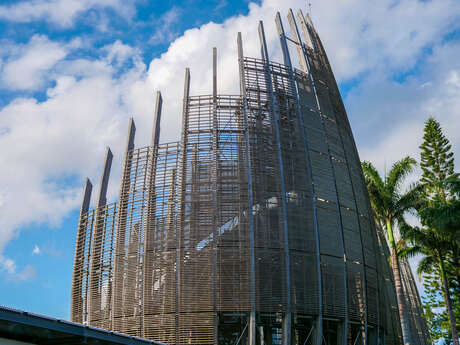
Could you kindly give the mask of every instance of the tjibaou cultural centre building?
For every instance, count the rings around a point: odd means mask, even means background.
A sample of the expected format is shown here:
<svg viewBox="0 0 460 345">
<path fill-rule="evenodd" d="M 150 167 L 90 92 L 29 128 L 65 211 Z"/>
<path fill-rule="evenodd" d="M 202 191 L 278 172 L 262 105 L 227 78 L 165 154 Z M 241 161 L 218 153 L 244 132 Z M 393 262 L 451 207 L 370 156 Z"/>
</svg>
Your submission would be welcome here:
<svg viewBox="0 0 460 345">
<path fill-rule="evenodd" d="M 284 59 L 282 64 L 270 60 L 262 21 L 259 25 L 261 57 L 245 57 L 240 33 L 237 38 L 240 81 L 240 95 L 221 95 L 216 92 L 216 53 L 214 49 L 212 94 L 193 96 L 190 89 L 190 71 L 186 69 L 184 92 L 181 139 L 174 143 L 159 143 L 162 97 L 157 93 L 152 145 L 141 148 L 134 148 L 135 123 L 130 121 L 118 201 L 106 204 L 106 193 L 112 158 L 108 148 L 94 211 L 89 209 L 92 185 L 87 179 L 76 241 L 71 307 L 71 321 L 170 344 L 288 344 L 313 345 L 402 344 L 400 322 L 385 240 L 375 225 L 353 136 L 339 90 L 322 44 L 309 18 L 300 12 L 296 19 L 291 10 L 288 16 L 291 33 L 288 38 L 279 14 L 275 18 Z M 426 329 L 421 318 L 420 302 L 410 270 L 404 262 L 402 271 L 413 344 L 426 344 Z M 288 47 L 297 49 L 301 69 L 294 69 Z"/>
</svg>

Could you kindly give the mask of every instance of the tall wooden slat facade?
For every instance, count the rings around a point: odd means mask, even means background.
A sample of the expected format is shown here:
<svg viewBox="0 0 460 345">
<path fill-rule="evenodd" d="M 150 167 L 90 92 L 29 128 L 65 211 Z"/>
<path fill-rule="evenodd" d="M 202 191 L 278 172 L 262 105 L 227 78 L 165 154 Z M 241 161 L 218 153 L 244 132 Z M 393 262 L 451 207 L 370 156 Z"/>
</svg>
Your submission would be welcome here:
<svg viewBox="0 0 460 345">
<path fill-rule="evenodd" d="M 385 239 L 375 226 L 354 140 L 339 90 L 320 39 L 309 18 L 299 12 L 296 19 L 290 10 L 288 17 L 293 38 L 287 38 L 279 13 L 276 22 L 284 59 L 282 64 L 270 61 L 262 22 L 258 25 L 262 55 L 257 58 L 244 56 L 242 41 L 238 34 L 238 57 L 241 91 L 239 95 L 221 95 L 217 93 L 217 51 L 213 53 L 213 89 L 210 95 L 191 96 L 189 69 L 185 76 L 181 141 L 174 143 L 159 143 L 162 98 L 157 93 L 152 146 L 134 148 L 135 124 L 130 122 L 118 202 L 107 205 L 105 201 L 111 157 L 108 149 L 97 207 L 93 211 L 88 209 L 91 184 L 87 182 L 77 235 L 72 293 L 71 320 L 169 344 L 308 344 L 313 345 L 401 344 L 401 334 L 395 294 Z M 404 262 L 402 269 L 412 323 L 415 344 L 426 344 L 426 328 L 422 319 L 419 300 L 409 266 Z M 297 52 L 301 69 L 295 69 L 291 63 L 290 46 Z"/>
</svg>

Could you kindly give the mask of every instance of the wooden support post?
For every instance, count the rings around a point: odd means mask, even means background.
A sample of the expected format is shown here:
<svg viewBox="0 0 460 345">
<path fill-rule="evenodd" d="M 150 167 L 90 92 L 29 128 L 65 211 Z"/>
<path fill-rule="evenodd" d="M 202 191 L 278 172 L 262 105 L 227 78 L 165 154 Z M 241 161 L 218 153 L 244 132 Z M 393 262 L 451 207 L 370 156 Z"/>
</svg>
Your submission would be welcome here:
<svg viewBox="0 0 460 345">
<path fill-rule="evenodd" d="M 92 323 L 102 320 L 101 309 L 101 300 L 103 268 L 101 259 L 103 258 L 103 241 L 105 217 L 105 208 L 107 201 L 107 192 L 113 155 L 109 147 L 107 147 L 106 153 L 103 166 L 103 171 L 100 179 L 97 206 L 95 217 L 91 254 L 91 260 L 89 276 L 89 293 L 88 297 L 89 301 L 89 312 L 88 323 L 91 325 L 98 326 L 100 325 Z"/>
<path fill-rule="evenodd" d="M 82 278 L 83 274 L 85 242 L 87 229 L 86 216 L 88 212 L 92 189 L 92 184 L 88 177 L 86 178 L 81 206 L 78 226 L 76 240 L 74 262 L 74 268 L 72 281 L 71 316 L 71 321 L 81 323 L 83 322 L 83 309 L 82 302 L 83 304 L 82 287 Z"/>
<path fill-rule="evenodd" d="M 115 254 L 114 261 L 113 295 L 112 306 L 112 326 L 114 331 L 121 331 L 123 318 L 123 300 L 124 290 L 123 292 L 126 249 L 126 234 L 129 192 L 131 181 L 131 171 L 132 151 L 134 148 L 134 141 L 136 128 L 132 117 L 129 124 L 127 141 L 126 142 L 125 154 L 122 171 L 121 182 L 118 206 L 118 212 L 116 232 Z"/>
<path fill-rule="evenodd" d="M 161 117 L 162 107 L 162 102 L 163 104 L 161 93 L 160 91 L 157 91 L 155 106 L 154 123 L 152 134 L 152 146 L 157 145 L 159 144 L 160 130 Z"/>
<path fill-rule="evenodd" d="M 251 156 L 249 132 L 248 119 L 248 110 L 244 70 L 244 59 L 241 33 L 239 32 L 237 37 L 240 83 L 240 93 L 242 97 L 243 105 L 243 127 L 245 138 L 245 144 L 247 165 L 248 193 L 248 204 L 249 208 L 248 213 L 250 231 L 249 232 L 250 268 L 250 292 L 251 308 L 249 322 L 249 345 L 256 345 L 256 326 L 255 322 L 256 317 L 255 300 L 255 244 L 254 221 L 253 209 L 254 205 L 253 201 L 252 170 Z"/>
<path fill-rule="evenodd" d="M 316 331 L 322 334 L 322 283 L 321 262 L 318 221 L 315 185 L 313 180 L 310 153 L 310 149 L 308 145 L 307 136 L 303 119 L 303 115 L 301 109 L 299 95 L 296 83 L 291 60 L 284 29 L 279 11 L 276 15 L 275 21 L 280 39 L 281 48 L 283 53 L 284 63 L 287 67 L 289 72 L 289 77 L 292 89 L 296 91 L 296 107 L 298 123 L 302 137 L 305 155 L 306 157 L 306 175 L 308 179 L 308 183 L 311 187 L 312 195 L 313 221 L 315 240 L 315 248 L 317 280 L 318 288 L 317 292 L 318 298 L 318 314 L 315 327 Z"/>
<path fill-rule="evenodd" d="M 266 82 L 268 91 L 268 95 L 272 108 L 272 122 L 275 132 L 275 137 L 277 149 L 277 155 L 280 173 L 281 199 L 283 220 L 284 252 L 285 271 L 286 277 L 285 281 L 286 297 L 286 312 L 283 318 L 283 345 L 291 345 L 291 339 L 292 310 L 291 301 L 291 276 L 289 244 L 289 233 L 286 196 L 285 179 L 283 156 L 279 126 L 278 106 L 274 91 L 270 63 L 263 25 L 263 21 L 259 21 L 259 35 L 261 46 L 262 58 L 265 62 L 266 74 Z"/>
</svg>

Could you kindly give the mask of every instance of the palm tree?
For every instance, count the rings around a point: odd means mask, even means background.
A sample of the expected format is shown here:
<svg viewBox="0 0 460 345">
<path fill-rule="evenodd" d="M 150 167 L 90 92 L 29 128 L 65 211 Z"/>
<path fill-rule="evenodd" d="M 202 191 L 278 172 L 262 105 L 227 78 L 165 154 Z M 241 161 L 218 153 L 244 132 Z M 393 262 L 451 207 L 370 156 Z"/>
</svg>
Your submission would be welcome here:
<svg viewBox="0 0 460 345">
<path fill-rule="evenodd" d="M 411 257 L 420 254 L 424 256 L 418 265 L 417 272 L 420 276 L 424 273 L 428 273 L 438 269 L 442 283 L 444 297 L 451 325 L 452 338 L 455 345 L 459 345 L 457 332 L 447 276 L 446 264 L 448 263 L 448 258 L 456 249 L 456 243 L 450 238 L 437 229 L 412 227 L 404 224 L 401 228 L 404 235 L 404 241 L 410 243 L 411 247 L 406 246 L 401 250 L 400 255 L 404 257 Z"/>
<path fill-rule="evenodd" d="M 458 281 L 460 268 L 460 181 L 457 176 L 453 176 L 442 183 L 443 197 L 429 200 L 422 204 L 419 213 L 423 228 L 413 227 L 406 224 L 402 224 L 401 229 L 404 235 L 404 242 L 411 244 L 411 248 L 404 245 L 400 255 L 408 257 L 420 254 L 424 256 L 418 266 L 418 270 L 419 275 L 433 271 L 437 269 L 440 275 L 445 303 L 449 317 L 453 341 L 455 345 L 459 345 L 458 336 L 450 291 L 448 276 L 452 277 Z M 449 194 L 449 198 L 445 197 Z"/>
<path fill-rule="evenodd" d="M 456 177 L 447 180 L 444 184 L 445 188 L 450 197 L 444 200 L 430 200 L 418 211 L 423 225 L 436 230 L 439 235 L 451 242 L 449 254 L 445 257 L 448 265 L 451 270 L 453 278 L 457 280 L 457 284 L 460 285 L 460 179 Z"/>
<path fill-rule="evenodd" d="M 410 336 L 409 325 L 403 292 L 397 248 L 394 231 L 396 226 L 404 223 L 404 217 L 405 213 L 414 209 L 420 199 L 421 187 L 417 184 L 413 184 L 404 192 L 401 191 L 405 178 L 412 172 L 416 165 L 416 161 L 412 158 L 406 157 L 394 163 L 388 174 L 382 179 L 376 168 L 371 163 L 366 161 L 362 162 L 362 167 L 374 214 L 377 223 L 385 230 L 390 247 L 392 267 L 394 278 L 403 339 L 405 345 L 411 343 Z"/>
</svg>

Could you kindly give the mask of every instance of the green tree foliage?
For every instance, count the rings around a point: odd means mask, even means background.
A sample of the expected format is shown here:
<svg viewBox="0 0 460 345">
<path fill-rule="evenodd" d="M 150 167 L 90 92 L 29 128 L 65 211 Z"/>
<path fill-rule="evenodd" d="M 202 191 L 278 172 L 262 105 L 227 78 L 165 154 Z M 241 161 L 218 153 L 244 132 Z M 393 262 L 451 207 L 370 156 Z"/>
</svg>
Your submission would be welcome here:
<svg viewBox="0 0 460 345">
<path fill-rule="evenodd" d="M 438 270 L 434 270 L 432 273 L 423 275 L 423 281 L 424 293 L 422 297 L 422 305 L 430 336 L 433 341 L 444 338 L 448 344 L 452 342 L 451 329 L 448 312 L 446 308 L 445 301 Z M 460 322 L 460 291 L 457 283 L 455 286 L 451 286 L 450 290 L 453 302 L 453 309 L 457 326 Z"/>
<path fill-rule="evenodd" d="M 452 272 L 449 272 L 449 259 L 455 249 L 451 238 L 437 229 L 426 227 L 421 228 L 405 224 L 401 224 L 400 226 L 405 242 L 409 242 L 410 246 L 405 246 L 400 251 L 400 256 L 409 257 L 416 255 L 422 255 L 422 258 L 418 265 L 417 271 L 420 277 L 423 274 L 430 274 L 436 272 L 440 281 L 440 289 L 443 293 L 444 306 L 446 306 L 447 313 L 451 321 L 451 333 L 454 344 L 458 345 L 458 338 L 455 324 L 454 307 L 452 300 L 451 290 L 452 284 L 448 284 L 452 277 Z M 433 280 L 431 285 L 435 288 L 439 287 L 437 283 L 433 285 Z M 443 325 L 440 322 L 441 330 Z"/>
<path fill-rule="evenodd" d="M 451 152 L 451 146 L 448 139 L 443 134 L 440 124 L 431 116 L 425 123 L 423 142 L 420 147 L 421 151 L 421 160 L 420 165 L 422 169 L 423 173 L 421 181 L 429 195 L 433 197 L 437 197 L 446 198 L 445 183 L 446 180 L 457 176 L 454 172 L 454 161 L 453 152 Z"/>
<path fill-rule="evenodd" d="M 423 275 L 423 280 L 424 294 L 422 297 L 422 303 L 424 315 L 426 320 L 431 339 L 435 341 L 442 338 L 450 340 L 450 327 L 448 315 L 445 306 L 441 287 L 439 279 L 439 272 L 434 272 L 432 273 Z"/>
<path fill-rule="evenodd" d="M 452 339 L 452 334 L 457 334 L 457 327 L 460 323 L 460 180 L 453 176 L 445 181 L 443 185 L 444 189 L 449 197 L 444 199 L 435 196 L 434 199 L 429 202 L 427 206 L 419 211 L 422 224 L 428 229 L 435 234 L 438 239 L 437 247 L 440 248 L 444 258 L 444 267 L 439 266 L 439 273 L 438 277 L 446 281 L 441 291 L 443 291 L 442 307 L 445 308 L 443 315 L 447 315 L 451 325 L 445 323 L 441 324 L 444 330 L 449 332 L 451 338 L 454 342 L 454 344 L 458 344 L 458 339 Z"/>
<path fill-rule="evenodd" d="M 424 307 L 430 330 L 434 339 L 448 336 L 453 340 L 454 344 L 458 345 L 457 327 L 460 301 L 459 302 L 460 276 L 460 182 L 458 174 L 454 172 L 454 157 L 449 141 L 444 135 L 440 125 L 434 118 L 430 117 L 425 124 L 423 142 L 421 146 L 421 167 L 424 172 L 420 181 L 424 188 L 425 198 L 418 206 L 418 213 L 422 227 L 413 227 L 403 224 L 401 228 L 404 234 L 404 241 L 411 245 L 405 247 L 401 254 L 410 256 L 422 253 L 423 257 L 418 266 L 418 274 L 426 276 Z"/>
<path fill-rule="evenodd" d="M 448 199 L 444 200 L 436 198 L 425 203 L 419 210 L 420 219 L 423 225 L 436 231 L 437 235 L 450 243 L 450 247 L 446 254 L 446 268 L 451 276 L 455 285 L 460 285 L 460 179 L 455 177 L 451 177 L 444 182 L 444 188 L 449 197 Z"/>
</svg>

